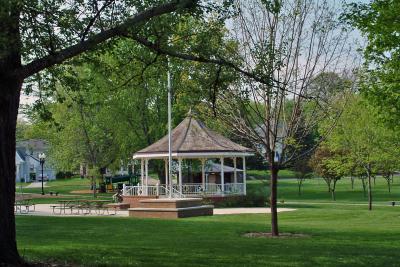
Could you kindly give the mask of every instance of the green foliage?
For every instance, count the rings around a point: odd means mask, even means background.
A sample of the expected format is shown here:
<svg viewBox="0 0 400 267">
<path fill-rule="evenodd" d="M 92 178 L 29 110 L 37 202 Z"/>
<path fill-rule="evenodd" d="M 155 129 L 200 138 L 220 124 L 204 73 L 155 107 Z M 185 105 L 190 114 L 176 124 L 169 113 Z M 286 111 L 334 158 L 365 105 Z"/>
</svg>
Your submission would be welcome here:
<svg viewBox="0 0 400 267">
<path fill-rule="evenodd" d="M 336 188 L 336 184 L 339 180 L 345 176 L 347 170 L 346 168 L 345 159 L 342 152 L 330 150 L 327 146 L 322 145 L 318 147 L 310 160 L 310 164 L 316 174 L 322 177 L 325 181 L 328 187 L 328 192 L 332 192 L 332 196 L 335 201 L 336 198 L 335 194 Z"/>
<path fill-rule="evenodd" d="M 30 132 L 32 127 L 32 125 L 25 121 L 21 119 L 19 119 L 17 120 L 16 133 L 16 139 L 17 141 L 26 139 L 30 136 Z"/>
<path fill-rule="evenodd" d="M 126 166 L 134 152 L 154 142 L 167 133 L 167 97 L 166 82 L 168 66 L 166 57 L 154 53 L 131 40 L 121 39 L 107 45 L 109 49 L 103 53 L 88 53 L 72 61 L 53 73 L 54 83 L 44 83 L 40 89 L 49 96 L 32 108 L 30 115 L 40 135 L 49 140 L 52 146 L 51 153 L 59 170 L 76 170 L 81 162 L 100 168 L 119 169 L 121 163 Z M 205 109 L 203 102 L 212 101 L 218 90 L 223 90 L 236 77 L 230 71 L 213 65 L 196 63 L 170 59 L 169 68 L 172 74 L 173 96 L 173 125 L 177 125 L 183 119 L 190 108 L 195 108 L 200 111 Z M 212 54 L 223 44 L 235 51 L 235 43 L 223 40 L 225 29 L 220 22 L 214 20 L 208 21 L 188 17 L 180 23 L 169 26 L 169 30 L 174 30 L 177 35 L 170 40 L 173 47 L 178 50 L 195 49 L 199 52 Z M 49 116 L 41 116 L 44 109 Z M 206 122 L 213 121 L 211 117 L 206 117 Z M 159 25 L 152 25 L 158 29 Z M 208 41 L 204 41 L 207 35 Z"/>
<path fill-rule="evenodd" d="M 354 168 L 354 163 L 362 168 L 367 169 L 376 173 L 378 162 L 387 161 L 389 157 L 397 157 L 399 152 L 398 147 L 399 137 L 396 132 L 382 124 L 377 115 L 377 111 L 360 96 L 354 95 L 348 101 L 347 106 L 339 120 L 334 131 L 327 142 L 328 146 L 335 151 L 343 151 L 347 158 L 347 161 L 353 164 L 347 164 L 348 174 L 352 168 Z"/>
<path fill-rule="evenodd" d="M 382 112 L 381 116 L 394 128 L 398 127 L 398 123 L 400 111 L 400 63 L 399 59 L 400 55 L 400 33 L 400 22 L 399 17 L 400 9 L 400 5 L 399 1 L 387 0 L 374 0 L 369 3 L 361 4 L 351 4 L 346 17 L 351 24 L 359 30 L 367 38 L 367 45 L 364 51 L 364 56 L 366 60 L 365 74 L 361 88 L 363 92 L 373 104 L 377 106 Z"/>
<path fill-rule="evenodd" d="M 391 128 L 389 128 L 380 120 L 374 107 L 370 105 L 359 95 L 351 95 L 345 101 L 347 105 L 341 116 L 337 122 L 334 129 L 329 137 L 318 151 L 323 154 L 323 162 L 327 162 L 327 170 L 333 170 L 333 174 L 337 174 L 337 176 L 350 175 L 357 175 L 362 179 L 365 191 L 365 178 L 368 178 L 368 186 L 370 206 L 372 202 L 372 194 L 371 179 L 382 170 L 389 171 L 399 167 L 397 158 L 399 154 L 399 135 Z M 328 120 L 321 128 L 331 127 L 331 122 Z M 321 163 L 316 156 L 314 166 L 318 167 Z M 317 168 L 316 171 L 324 176 L 326 171 Z"/>
</svg>

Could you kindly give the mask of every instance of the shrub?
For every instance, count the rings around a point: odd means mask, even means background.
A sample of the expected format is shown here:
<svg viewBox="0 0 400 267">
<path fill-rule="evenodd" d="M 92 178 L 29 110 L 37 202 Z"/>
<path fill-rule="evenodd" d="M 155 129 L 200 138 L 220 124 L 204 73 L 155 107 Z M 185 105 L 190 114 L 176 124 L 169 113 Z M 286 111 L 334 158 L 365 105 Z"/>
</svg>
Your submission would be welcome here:
<svg viewBox="0 0 400 267">
<path fill-rule="evenodd" d="M 72 172 L 68 171 L 62 172 L 64 171 L 59 171 L 58 173 L 57 171 L 56 178 L 57 179 L 62 179 L 71 178 L 74 174 Z"/>
<path fill-rule="evenodd" d="M 208 198 L 203 201 L 208 204 L 213 204 L 216 208 L 231 207 L 264 207 L 269 206 L 268 201 L 269 201 L 267 197 L 263 195 L 248 195 L 246 196 L 237 196 L 221 198 Z"/>
</svg>

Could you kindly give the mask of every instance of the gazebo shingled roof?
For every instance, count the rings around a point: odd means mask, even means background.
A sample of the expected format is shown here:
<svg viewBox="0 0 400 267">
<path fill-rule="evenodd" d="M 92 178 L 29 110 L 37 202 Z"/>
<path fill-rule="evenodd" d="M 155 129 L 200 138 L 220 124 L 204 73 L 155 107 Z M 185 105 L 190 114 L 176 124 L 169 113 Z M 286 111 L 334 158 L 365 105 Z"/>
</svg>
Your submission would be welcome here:
<svg viewBox="0 0 400 267">
<path fill-rule="evenodd" d="M 172 152 L 173 156 L 183 156 L 191 154 L 205 155 L 226 154 L 233 154 L 238 156 L 243 155 L 252 155 L 253 151 L 250 149 L 234 142 L 223 136 L 209 129 L 200 121 L 195 118 L 192 115 L 188 115 L 177 127 L 173 129 L 171 133 L 172 137 Z M 155 156 L 162 157 L 168 155 L 168 134 L 158 141 L 134 154 L 134 158 L 139 158 Z"/>
</svg>

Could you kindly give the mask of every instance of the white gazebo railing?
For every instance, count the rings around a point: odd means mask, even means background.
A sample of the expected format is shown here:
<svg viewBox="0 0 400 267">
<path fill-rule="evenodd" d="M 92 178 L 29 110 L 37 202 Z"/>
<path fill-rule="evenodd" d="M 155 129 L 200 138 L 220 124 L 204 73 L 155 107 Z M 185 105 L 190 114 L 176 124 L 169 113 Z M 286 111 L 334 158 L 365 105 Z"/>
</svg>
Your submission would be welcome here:
<svg viewBox="0 0 400 267">
<path fill-rule="evenodd" d="M 229 183 L 222 185 L 223 184 L 205 183 L 206 184 L 198 183 L 191 183 L 189 184 L 177 185 L 173 185 L 172 189 L 172 193 L 173 197 L 177 198 L 181 198 L 191 196 L 209 196 L 232 195 L 243 195 L 245 191 L 245 187 L 244 183 Z M 140 185 L 136 186 L 123 186 L 123 195 L 128 196 L 169 196 L 169 189 L 165 185 L 143 186 Z"/>
</svg>

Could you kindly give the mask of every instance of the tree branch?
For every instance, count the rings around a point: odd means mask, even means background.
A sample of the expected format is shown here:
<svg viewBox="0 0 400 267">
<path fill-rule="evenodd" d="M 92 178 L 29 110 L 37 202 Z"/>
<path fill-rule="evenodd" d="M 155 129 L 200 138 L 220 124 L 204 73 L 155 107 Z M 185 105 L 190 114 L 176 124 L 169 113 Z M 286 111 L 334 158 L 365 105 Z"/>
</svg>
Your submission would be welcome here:
<svg viewBox="0 0 400 267">
<path fill-rule="evenodd" d="M 202 63 L 209 63 L 228 67 L 240 73 L 249 78 L 253 79 L 253 80 L 262 84 L 270 84 L 270 81 L 258 76 L 257 74 L 244 70 L 234 63 L 226 60 L 222 58 L 206 58 L 206 57 L 187 54 L 184 54 L 173 50 L 165 49 L 157 44 L 150 41 L 145 38 L 135 35 L 125 35 L 126 37 L 131 38 L 144 46 L 149 48 L 158 53 L 181 59 L 190 61 L 194 61 Z M 285 92 L 294 94 L 300 97 L 308 99 L 312 99 L 313 97 L 300 94 L 297 93 L 288 89 L 279 88 L 280 90 L 284 90 Z"/>
<path fill-rule="evenodd" d="M 86 40 L 61 50 L 55 53 L 35 60 L 30 63 L 7 74 L 10 76 L 18 77 L 24 79 L 42 70 L 63 62 L 68 59 L 92 49 L 99 44 L 114 37 L 123 35 L 127 33 L 131 27 L 155 17 L 165 14 L 170 13 L 182 8 L 182 9 L 194 7 L 197 4 L 198 0 L 176 0 L 163 4 L 149 9 L 135 15 L 124 22 L 112 28 L 94 35 Z"/>
</svg>

